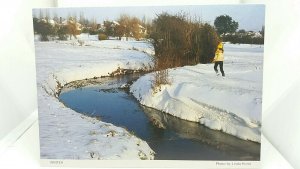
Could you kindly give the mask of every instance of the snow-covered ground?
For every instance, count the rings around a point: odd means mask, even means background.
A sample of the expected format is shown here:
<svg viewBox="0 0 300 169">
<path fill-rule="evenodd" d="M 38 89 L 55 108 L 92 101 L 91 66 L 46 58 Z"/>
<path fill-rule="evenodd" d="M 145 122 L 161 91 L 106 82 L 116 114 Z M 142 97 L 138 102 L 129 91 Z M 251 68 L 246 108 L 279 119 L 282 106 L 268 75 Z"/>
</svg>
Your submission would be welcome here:
<svg viewBox="0 0 300 169">
<path fill-rule="evenodd" d="M 122 38 L 122 40 L 116 40 L 116 38 L 109 38 L 114 40 L 107 40 L 99 41 L 98 39 L 98 35 L 93 35 L 83 34 L 79 34 L 81 35 L 77 35 L 77 39 L 74 39 L 66 41 L 59 41 L 57 40 L 56 42 L 61 44 L 65 44 L 89 46 L 99 47 L 103 48 L 112 49 L 134 50 L 136 50 L 141 51 L 150 55 L 154 55 L 154 51 L 153 47 L 151 43 L 145 43 L 145 41 L 137 41 L 130 38 L 129 38 L 127 42 L 126 39 Z"/>
<path fill-rule="evenodd" d="M 35 42 L 37 73 L 38 101 L 40 132 L 40 136 L 41 158 L 46 159 L 154 159 L 154 153 L 147 143 L 133 135 L 128 131 L 124 129 L 80 114 L 66 107 L 56 98 L 59 88 L 67 83 L 78 80 L 108 75 L 119 68 L 130 69 L 150 69 L 152 66 L 151 56 L 147 53 L 153 53 L 153 49 L 149 43 L 132 41 L 128 42 L 122 42 L 114 40 L 102 41 L 96 41 L 94 36 L 88 37 L 84 36 L 79 38 L 85 42 L 81 47 L 77 40 L 65 41 L 40 42 L 36 40 Z"/>
<path fill-rule="evenodd" d="M 225 53 L 224 70 L 227 78 L 222 78 L 222 76 L 217 76 L 213 68 L 214 64 L 199 64 L 195 66 L 187 66 L 169 70 L 169 77 L 172 85 L 165 85 L 155 92 L 151 89 L 151 81 L 153 81 L 153 73 L 145 75 L 136 81 L 131 87 L 131 91 L 135 97 L 139 100 L 141 104 L 166 112 L 182 119 L 201 123 L 212 129 L 219 130 L 238 137 L 242 139 L 260 142 L 261 128 L 262 95 L 263 57 L 263 46 L 255 45 L 242 45 L 224 44 Z"/>
</svg>

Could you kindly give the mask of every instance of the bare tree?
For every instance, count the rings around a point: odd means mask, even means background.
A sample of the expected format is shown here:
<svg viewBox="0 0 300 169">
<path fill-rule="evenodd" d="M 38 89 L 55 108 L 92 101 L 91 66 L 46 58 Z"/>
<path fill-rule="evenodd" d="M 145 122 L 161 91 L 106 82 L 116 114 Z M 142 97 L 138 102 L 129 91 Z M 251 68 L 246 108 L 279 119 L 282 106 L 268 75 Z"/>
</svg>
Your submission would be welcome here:
<svg viewBox="0 0 300 169">
<path fill-rule="evenodd" d="M 133 37 L 138 40 L 141 38 L 142 38 L 142 28 L 141 21 L 136 17 L 132 17 L 134 18 L 130 18 L 130 31 Z"/>
<path fill-rule="evenodd" d="M 69 33 L 70 41 L 72 36 L 76 39 L 77 39 L 76 35 L 80 34 L 80 30 L 79 32 L 78 27 L 76 20 L 75 20 L 71 17 L 70 17 L 67 22 L 67 26 L 66 24 L 68 35 Z"/>
<path fill-rule="evenodd" d="M 126 40 L 128 40 L 128 36 L 129 38 L 131 33 L 130 28 L 130 23 L 131 25 L 130 20 L 130 16 L 125 14 L 122 14 L 118 20 L 119 25 L 120 24 L 121 32 L 124 33 L 125 37 L 126 35 Z"/>
</svg>

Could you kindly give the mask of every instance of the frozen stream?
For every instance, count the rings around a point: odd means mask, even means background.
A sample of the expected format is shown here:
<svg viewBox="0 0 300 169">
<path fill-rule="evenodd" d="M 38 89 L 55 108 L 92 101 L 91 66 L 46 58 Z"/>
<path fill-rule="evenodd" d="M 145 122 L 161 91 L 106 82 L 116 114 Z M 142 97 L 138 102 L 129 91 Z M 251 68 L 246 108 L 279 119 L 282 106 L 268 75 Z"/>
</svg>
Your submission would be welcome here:
<svg viewBox="0 0 300 169">
<path fill-rule="evenodd" d="M 146 141 L 152 149 L 156 152 L 155 159 L 160 160 L 249 160 L 254 161 L 260 159 L 260 144 L 249 141 L 245 141 L 219 131 L 209 129 L 197 123 L 185 121 L 162 112 L 140 105 L 138 101 L 128 92 L 128 88 L 120 88 L 120 86 L 137 79 L 140 75 L 128 75 L 120 77 L 111 77 L 72 82 L 63 88 L 59 97 L 60 101 L 77 112 L 90 116 L 98 118 L 101 120 L 127 129 L 138 137 Z"/>
</svg>

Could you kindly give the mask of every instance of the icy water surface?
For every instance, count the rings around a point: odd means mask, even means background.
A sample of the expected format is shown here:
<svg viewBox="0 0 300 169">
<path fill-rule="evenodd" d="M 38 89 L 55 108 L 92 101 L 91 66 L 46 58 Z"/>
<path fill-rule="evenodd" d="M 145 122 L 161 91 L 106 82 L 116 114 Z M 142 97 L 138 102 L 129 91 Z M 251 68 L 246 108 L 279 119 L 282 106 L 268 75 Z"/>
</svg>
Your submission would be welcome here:
<svg viewBox="0 0 300 169">
<path fill-rule="evenodd" d="M 126 76 L 110 78 L 101 78 L 96 80 L 80 81 L 66 86 L 62 91 L 59 97 L 60 101 L 77 112 L 94 117 L 98 118 L 102 120 L 127 129 L 134 134 L 147 142 L 152 149 L 156 152 L 155 159 L 160 160 L 249 160 L 254 161 L 260 159 L 260 144 L 248 141 L 241 140 L 233 136 L 217 131 L 209 129 L 197 123 L 185 121 L 162 112 L 140 105 L 138 101 L 125 89 L 121 89 L 120 86 L 138 78 L 139 75 L 126 75 Z"/>
</svg>

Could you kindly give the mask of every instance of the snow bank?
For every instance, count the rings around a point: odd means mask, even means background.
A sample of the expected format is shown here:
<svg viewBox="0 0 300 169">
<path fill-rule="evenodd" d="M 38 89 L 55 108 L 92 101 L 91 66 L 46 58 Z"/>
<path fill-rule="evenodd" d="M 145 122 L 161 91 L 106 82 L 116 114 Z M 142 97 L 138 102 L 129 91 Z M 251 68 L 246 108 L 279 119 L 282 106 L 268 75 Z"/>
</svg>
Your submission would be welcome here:
<svg viewBox="0 0 300 169">
<path fill-rule="evenodd" d="M 216 75 L 213 68 L 213 64 L 199 64 L 195 66 L 187 66 L 169 70 L 169 76 L 172 84 L 162 86 L 160 90 L 155 93 L 150 86 L 154 76 L 153 73 L 144 76 L 137 80 L 131 87 L 131 91 L 135 97 L 139 100 L 141 104 L 166 112 L 182 119 L 201 123 L 212 129 L 219 130 L 238 137 L 242 139 L 260 142 L 261 126 L 262 94 L 262 77 L 263 55 L 263 47 L 255 45 L 237 45 L 225 44 L 224 48 L 225 52 L 224 71 L 225 69 L 226 79 Z"/>
<path fill-rule="evenodd" d="M 38 102 L 40 131 L 40 136 L 41 158 L 46 159 L 154 159 L 154 153 L 147 143 L 133 135 L 124 129 L 80 114 L 68 108 L 58 101 L 56 97 L 60 87 L 72 81 L 96 77 L 105 76 L 119 68 L 130 69 L 150 69 L 152 66 L 151 57 L 146 53 L 138 50 L 150 44 L 143 42 L 132 42 L 133 45 L 128 44 L 122 45 L 121 42 L 119 48 L 112 47 L 119 42 L 111 42 L 107 41 L 101 42 L 101 45 L 87 46 L 78 46 L 73 39 L 72 41 L 42 42 L 35 41 L 37 72 Z M 134 45 L 138 48 L 135 50 L 128 50 L 129 47 L 133 48 Z M 103 46 L 108 46 L 111 48 L 101 47 Z M 92 43 L 92 40 L 85 40 Z"/>
</svg>

